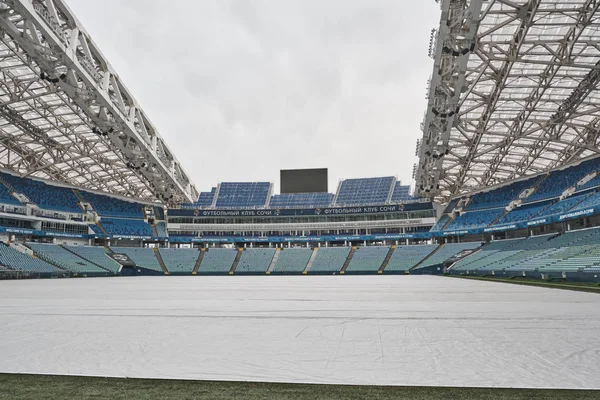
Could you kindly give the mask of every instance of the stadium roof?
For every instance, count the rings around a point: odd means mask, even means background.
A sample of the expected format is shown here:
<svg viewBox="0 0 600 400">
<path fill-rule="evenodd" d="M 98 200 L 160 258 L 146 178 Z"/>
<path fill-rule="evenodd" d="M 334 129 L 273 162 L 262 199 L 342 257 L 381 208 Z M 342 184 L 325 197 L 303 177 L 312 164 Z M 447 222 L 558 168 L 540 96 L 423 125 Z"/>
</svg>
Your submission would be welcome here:
<svg viewBox="0 0 600 400">
<path fill-rule="evenodd" d="M 197 200 L 198 193 L 180 164 L 140 107 L 70 10 L 62 0 L 0 0 L 0 166 L 26 176 L 34 176 L 56 180 L 82 187 L 149 200 L 160 200 L 169 203 L 189 202 Z"/>
<path fill-rule="evenodd" d="M 600 94 L 598 90 L 600 79 L 600 0 L 441 0 L 442 15 L 440 27 L 432 33 L 430 54 L 434 59 L 434 70 L 428 90 L 428 104 L 422 128 L 423 136 L 416 146 L 419 162 L 414 171 L 417 193 L 443 201 L 452 196 L 536 173 L 600 153 L 599 145 L 600 123 Z"/>
</svg>

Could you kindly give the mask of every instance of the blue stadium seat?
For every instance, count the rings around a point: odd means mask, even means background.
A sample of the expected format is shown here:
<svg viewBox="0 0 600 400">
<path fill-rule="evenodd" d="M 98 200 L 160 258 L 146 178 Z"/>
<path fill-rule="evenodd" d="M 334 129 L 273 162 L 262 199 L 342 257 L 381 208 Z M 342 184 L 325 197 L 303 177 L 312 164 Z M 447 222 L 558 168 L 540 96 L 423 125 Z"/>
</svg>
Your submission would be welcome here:
<svg viewBox="0 0 600 400">
<path fill-rule="evenodd" d="M 400 181 L 397 181 L 395 184 L 392 196 L 392 203 L 399 203 L 407 201 L 411 201 L 415 199 L 410 193 L 410 185 L 402 185 Z"/>
<path fill-rule="evenodd" d="M 240 183 L 232 182 L 224 182 L 219 185 L 216 203 L 216 207 L 227 208 L 256 208 L 265 207 L 271 190 L 271 184 L 268 182 L 244 182 Z"/>
<path fill-rule="evenodd" d="M 17 199 L 12 196 L 11 192 L 7 187 L 0 183 L 0 203 L 14 205 L 21 205 L 21 204 Z"/>
<path fill-rule="evenodd" d="M 478 193 L 472 196 L 465 209 L 467 211 L 473 211 L 507 206 L 511 201 L 517 199 L 520 194 L 525 190 L 534 186 L 542 178 L 537 177 L 513 183 L 490 191 Z"/>
<path fill-rule="evenodd" d="M 504 213 L 504 209 L 500 208 L 492 209 L 480 211 L 473 211 L 467 212 L 455 218 L 448 226 L 445 230 L 470 229 L 484 227 L 489 225 Z"/>
<path fill-rule="evenodd" d="M 144 218 L 144 207 L 142 204 L 123 200 L 107 196 L 84 191 L 79 191 L 84 200 L 90 203 L 94 209 L 100 216 L 105 217 L 130 218 Z"/>
<path fill-rule="evenodd" d="M 327 207 L 331 205 L 334 195 L 330 193 L 298 193 L 294 194 L 280 194 L 272 196 L 269 204 L 270 208 L 306 208 Z"/>
<path fill-rule="evenodd" d="M 102 225 L 109 234 L 114 235 L 141 236 L 153 236 L 153 232 L 151 226 L 146 223 L 145 221 L 137 219 L 102 218 L 101 221 Z"/>
<path fill-rule="evenodd" d="M 210 207 L 213 203 L 216 191 L 216 187 L 213 187 L 210 192 L 200 192 L 199 196 L 195 205 L 199 207 Z"/>
<path fill-rule="evenodd" d="M 17 192 L 24 194 L 32 202 L 36 204 L 41 208 L 51 210 L 66 212 L 81 213 L 82 209 L 79 205 L 79 201 L 72 189 L 50 185 L 40 181 L 30 179 L 22 178 L 9 174 L 2 173 L 1 175 L 4 181 L 9 185 Z"/>
<path fill-rule="evenodd" d="M 336 205 L 341 206 L 364 205 L 385 204 L 396 181 L 396 177 L 378 177 L 374 178 L 370 178 L 348 179 L 341 181 L 335 202 Z"/>
<path fill-rule="evenodd" d="M 535 192 L 526 199 L 527 202 L 532 202 L 559 197 L 566 189 L 576 186 L 577 182 L 589 174 L 600 169 L 600 159 L 594 159 L 581 163 L 580 165 L 561 170 L 556 171 L 549 173 L 546 179 L 542 180 L 536 188 Z"/>
</svg>

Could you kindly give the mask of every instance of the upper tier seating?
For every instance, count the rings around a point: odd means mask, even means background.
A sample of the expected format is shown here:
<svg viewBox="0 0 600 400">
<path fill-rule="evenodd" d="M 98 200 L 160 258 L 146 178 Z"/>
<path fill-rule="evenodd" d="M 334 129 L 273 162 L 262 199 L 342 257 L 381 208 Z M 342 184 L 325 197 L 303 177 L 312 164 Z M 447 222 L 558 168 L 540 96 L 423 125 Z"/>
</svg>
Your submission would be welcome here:
<svg viewBox="0 0 600 400">
<path fill-rule="evenodd" d="M 236 249 L 209 248 L 205 253 L 198 272 L 207 274 L 216 273 L 227 273 L 230 271 L 234 261 L 238 252 Z"/>
<path fill-rule="evenodd" d="M 335 205 L 340 206 L 365 205 L 374 204 L 384 204 L 386 203 L 396 181 L 396 177 L 379 177 L 375 178 L 347 179 L 341 182 L 335 202 Z"/>
<path fill-rule="evenodd" d="M 285 248 L 280 250 L 279 255 L 274 266 L 273 271 L 275 273 L 302 273 L 306 267 L 309 260 L 314 250 L 310 248 Z"/>
<path fill-rule="evenodd" d="M 420 245 L 396 246 L 394 252 L 389 260 L 384 272 L 404 272 L 409 270 L 414 267 L 439 246 L 435 244 L 430 245 Z"/>
<path fill-rule="evenodd" d="M 108 271 L 74 254 L 58 245 L 29 242 L 27 245 L 41 258 L 52 263 L 52 264 L 57 265 L 64 269 L 80 274 L 100 274 L 104 275 L 108 274 Z"/>
<path fill-rule="evenodd" d="M 389 247 L 385 246 L 372 246 L 368 247 L 358 247 L 355 251 L 351 260 L 345 272 L 377 272 L 381 266 L 385 258 L 389 251 Z"/>
<path fill-rule="evenodd" d="M 104 247 L 98 246 L 64 246 L 64 247 L 80 256 L 82 258 L 100 266 L 109 271 L 113 273 L 117 273 L 120 268 L 120 264 L 115 261 L 107 256 L 108 252 Z"/>
<path fill-rule="evenodd" d="M 37 257 L 32 257 L 17 250 L 2 242 L 0 242 L 0 264 L 13 270 L 24 271 L 28 271 L 42 273 L 57 273 L 66 272 Z"/>
<path fill-rule="evenodd" d="M 94 210 L 102 217 L 134 218 L 144 219 L 143 205 L 139 203 L 135 203 L 89 192 L 84 191 L 80 191 L 82 198 L 93 206 Z"/>
<path fill-rule="evenodd" d="M 422 268 L 436 265 L 441 264 L 448 259 L 456 255 L 462 251 L 467 250 L 475 249 L 481 246 L 481 242 L 466 242 L 464 243 L 448 243 L 443 245 L 421 264 L 418 268 Z"/>
<path fill-rule="evenodd" d="M 143 267 L 151 270 L 158 271 L 162 272 L 162 269 L 156 256 L 152 248 L 144 248 L 122 247 L 110 247 L 116 253 L 123 253 L 127 255 L 137 266 Z"/>
<path fill-rule="evenodd" d="M 276 249 L 272 248 L 246 248 L 243 252 L 235 271 L 236 274 L 251 273 L 265 273 L 267 270 L 275 254 Z"/>
<path fill-rule="evenodd" d="M 21 205 L 21 204 L 17 199 L 12 196 L 11 192 L 7 187 L 0 183 L 0 203 L 6 204 L 17 205 Z"/>
<path fill-rule="evenodd" d="M 101 222 L 107 232 L 112 235 L 144 236 L 153 236 L 152 227 L 142 220 L 134 219 L 103 218 L 102 217 Z"/>
<path fill-rule="evenodd" d="M 551 172 L 546 179 L 542 180 L 537 187 L 534 193 L 529 196 L 526 200 L 526 202 L 533 202 L 558 197 L 567 189 L 576 185 L 577 182 L 589 174 L 600 169 L 600 164 L 598 158 L 581 163 L 580 165 L 562 170 Z"/>
<path fill-rule="evenodd" d="M 442 229 L 450 219 L 450 218 L 447 214 L 443 214 L 433 227 L 432 226 L 431 231 L 438 231 Z"/>
<path fill-rule="evenodd" d="M 569 197 L 561 201 L 558 201 L 544 210 L 539 214 L 542 216 L 549 216 L 553 215 L 562 214 L 572 209 L 576 209 L 588 198 L 594 194 L 592 193 L 584 193 Z"/>
<path fill-rule="evenodd" d="M 231 208 L 243 208 L 247 207 L 251 208 L 260 207 L 265 207 L 271 188 L 271 184 L 268 182 L 246 182 L 242 183 L 226 182 L 219 185 L 216 204 L 216 207 Z"/>
<path fill-rule="evenodd" d="M 402 185 L 400 181 L 397 181 L 395 184 L 392 196 L 392 199 L 391 199 L 393 203 L 399 203 L 405 201 L 414 200 L 413 196 L 411 196 L 410 191 L 410 185 Z"/>
<path fill-rule="evenodd" d="M 498 221 L 495 225 L 499 225 L 516 222 L 522 221 L 526 221 L 530 220 L 534 218 L 539 214 L 544 212 L 550 205 L 549 203 L 537 203 L 529 205 L 523 205 L 514 209 L 500 219 Z"/>
<path fill-rule="evenodd" d="M 513 200 L 517 199 L 518 197 L 524 190 L 535 186 L 536 182 L 540 180 L 540 177 L 535 177 L 526 180 L 513 183 L 490 191 L 478 193 L 472 196 L 465 209 L 468 211 L 502 207 L 506 206 Z"/>
<path fill-rule="evenodd" d="M 462 215 L 455 218 L 448 226 L 445 230 L 468 229 L 482 227 L 486 227 L 499 217 L 504 213 L 504 209 L 499 208 L 480 211 L 473 211 L 467 212 Z"/>
<path fill-rule="evenodd" d="M 32 202 L 36 204 L 41 208 L 46 209 L 65 212 L 81 213 L 82 211 L 79 205 L 79 201 L 72 189 L 50 185 L 40 181 L 30 179 L 22 178 L 9 174 L 2 173 L 1 176 L 7 184 L 8 184 L 17 192 L 24 194 Z"/>
<path fill-rule="evenodd" d="M 293 194 L 281 194 L 272 196 L 269 205 L 272 208 L 301 208 L 328 207 L 332 202 L 334 195 L 330 193 L 297 193 Z"/>
<path fill-rule="evenodd" d="M 329 272 L 330 273 L 336 273 L 340 271 L 348 256 L 350 251 L 350 247 L 322 247 L 318 249 L 309 272 L 310 273 L 314 272 L 321 273 Z"/>
<path fill-rule="evenodd" d="M 200 207 L 210 207 L 213 203 L 216 191 L 216 187 L 213 187 L 210 192 L 201 192 L 197 200 L 196 205 Z"/>
<path fill-rule="evenodd" d="M 173 249 L 161 248 L 159 251 L 169 273 L 191 273 L 200 254 L 199 249 Z"/>
<path fill-rule="evenodd" d="M 596 207 L 600 205 L 600 192 L 596 192 L 594 193 L 589 195 L 586 199 L 572 207 L 569 211 L 583 210 L 589 208 Z"/>
</svg>

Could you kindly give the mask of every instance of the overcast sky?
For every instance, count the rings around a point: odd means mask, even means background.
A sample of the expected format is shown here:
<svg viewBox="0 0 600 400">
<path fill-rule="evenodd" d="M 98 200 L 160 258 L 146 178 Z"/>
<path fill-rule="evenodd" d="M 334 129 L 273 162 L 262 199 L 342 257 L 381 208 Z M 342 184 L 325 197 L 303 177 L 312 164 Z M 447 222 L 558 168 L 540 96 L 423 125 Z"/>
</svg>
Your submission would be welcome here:
<svg viewBox="0 0 600 400">
<path fill-rule="evenodd" d="M 339 180 L 345 178 L 395 175 L 405 183 L 411 183 L 416 139 L 421 136 L 420 127 L 426 105 L 426 83 L 432 71 L 432 61 L 427 55 L 431 30 L 439 24 L 439 5 L 430 0 L 182 0 L 102 0 L 102 4 L 88 0 L 66 0 L 202 192 L 222 181 L 273 181 L 278 187 L 279 169 L 328 167 L 330 191 L 335 191 Z"/>
</svg>

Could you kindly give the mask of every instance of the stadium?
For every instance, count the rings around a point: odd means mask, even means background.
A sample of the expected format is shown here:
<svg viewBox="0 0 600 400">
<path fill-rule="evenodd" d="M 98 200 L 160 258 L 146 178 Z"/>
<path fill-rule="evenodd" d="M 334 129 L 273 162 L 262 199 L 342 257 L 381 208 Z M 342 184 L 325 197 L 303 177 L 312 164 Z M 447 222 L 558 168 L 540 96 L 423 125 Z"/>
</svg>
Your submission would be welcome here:
<svg viewBox="0 0 600 400">
<path fill-rule="evenodd" d="M 327 168 L 280 170 L 280 185 L 267 181 L 222 181 L 199 189 L 124 82 L 64 0 L 0 0 L 0 335 L 0 381 L 7 390 L 0 398 L 243 398 L 443 398 L 597 398 L 600 387 L 600 311 L 600 25 L 600 2 L 593 0 L 439 0 L 440 24 L 432 31 L 429 52 L 433 65 L 411 182 L 404 182 L 395 175 L 345 178 L 330 189 Z"/>
</svg>

